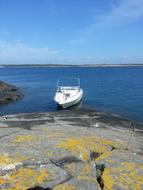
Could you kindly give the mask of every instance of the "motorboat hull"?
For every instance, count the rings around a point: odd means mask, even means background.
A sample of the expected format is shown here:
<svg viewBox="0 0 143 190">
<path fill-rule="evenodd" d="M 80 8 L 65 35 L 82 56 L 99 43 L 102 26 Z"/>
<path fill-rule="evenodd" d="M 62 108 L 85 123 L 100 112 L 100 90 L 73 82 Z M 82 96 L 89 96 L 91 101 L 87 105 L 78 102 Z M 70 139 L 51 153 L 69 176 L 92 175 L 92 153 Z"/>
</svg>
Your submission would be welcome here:
<svg viewBox="0 0 143 190">
<path fill-rule="evenodd" d="M 78 97 L 80 98 L 77 98 L 77 99 L 67 103 L 61 104 L 59 105 L 64 109 L 65 109 L 74 105 L 75 105 L 81 101 L 83 94 L 83 92 L 81 96 Z"/>
<path fill-rule="evenodd" d="M 56 97 L 54 98 L 57 104 L 64 109 L 68 108 L 74 105 L 75 105 L 80 102 L 83 96 L 83 91 L 84 90 L 80 89 L 80 94 L 74 99 L 70 101 L 66 102 L 67 101 L 63 102 L 63 103 L 58 101 Z"/>
<path fill-rule="evenodd" d="M 67 79 L 62 80 L 64 79 L 59 79 L 57 83 L 57 89 L 56 93 L 54 97 L 54 101 L 61 107 L 64 109 L 65 109 L 74 105 L 80 102 L 83 96 L 83 91 L 80 87 L 80 79 L 78 78 L 65 78 Z M 74 85 L 73 85 L 72 81 L 75 81 Z"/>
</svg>

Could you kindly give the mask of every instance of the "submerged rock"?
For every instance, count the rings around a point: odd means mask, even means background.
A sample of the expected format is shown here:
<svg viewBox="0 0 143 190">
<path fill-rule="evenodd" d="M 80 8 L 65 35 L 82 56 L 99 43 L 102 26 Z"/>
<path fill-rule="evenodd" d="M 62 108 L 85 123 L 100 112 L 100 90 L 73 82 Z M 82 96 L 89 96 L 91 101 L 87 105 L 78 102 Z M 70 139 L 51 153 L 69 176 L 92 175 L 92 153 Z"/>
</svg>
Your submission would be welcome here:
<svg viewBox="0 0 143 190">
<path fill-rule="evenodd" d="M 22 94 L 16 86 L 6 83 L 2 81 L 0 81 L 0 103 L 5 103 L 11 101 L 15 101 L 19 100 L 22 96 Z"/>
</svg>

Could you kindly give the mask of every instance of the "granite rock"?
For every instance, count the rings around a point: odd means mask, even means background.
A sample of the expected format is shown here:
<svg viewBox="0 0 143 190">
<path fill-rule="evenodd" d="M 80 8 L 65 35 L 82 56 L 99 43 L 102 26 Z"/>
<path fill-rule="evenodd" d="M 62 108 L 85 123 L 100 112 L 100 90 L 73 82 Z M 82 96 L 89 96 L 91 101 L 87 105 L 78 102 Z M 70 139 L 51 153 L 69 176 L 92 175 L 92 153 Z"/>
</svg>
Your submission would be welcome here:
<svg viewBox="0 0 143 190">
<path fill-rule="evenodd" d="M 20 97 L 21 99 L 23 95 L 16 86 L 6 83 L 2 81 L 0 81 L 0 103 L 6 103 L 10 101 L 16 101 L 20 99 Z"/>
</svg>

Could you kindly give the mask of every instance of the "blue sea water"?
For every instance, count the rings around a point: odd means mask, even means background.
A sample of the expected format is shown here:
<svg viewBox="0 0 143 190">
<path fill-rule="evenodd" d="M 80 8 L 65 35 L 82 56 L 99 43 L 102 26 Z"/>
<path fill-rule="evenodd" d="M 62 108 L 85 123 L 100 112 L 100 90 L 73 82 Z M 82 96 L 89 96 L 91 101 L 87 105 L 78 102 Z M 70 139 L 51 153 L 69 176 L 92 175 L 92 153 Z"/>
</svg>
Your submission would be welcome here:
<svg viewBox="0 0 143 190">
<path fill-rule="evenodd" d="M 12 68 L 0 68 L 0 80 L 13 84 L 17 86 L 23 90 L 24 96 L 20 101 L 14 102 L 0 106 L 0 115 L 19 113 L 38 112 L 53 111 L 57 110 L 57 106 L 53 99 L 56 90 L 56 86 L 58 78 L 65 77 L 79 77 L 81 80 L 81 86 L 84 92 L 83 101 L 79 108 L 85 108 L 94 109 L 100 111 L 108 112 L 118 114 L 127 118 L 143 122 L 143 67 L 113 67 L 99 68 L 81 67 L 49 68 L 33 68 L 28 67 L 26 68 L 10 67 Z M 72 109 L 78 109 L 76 107 Z"/>
</svg>

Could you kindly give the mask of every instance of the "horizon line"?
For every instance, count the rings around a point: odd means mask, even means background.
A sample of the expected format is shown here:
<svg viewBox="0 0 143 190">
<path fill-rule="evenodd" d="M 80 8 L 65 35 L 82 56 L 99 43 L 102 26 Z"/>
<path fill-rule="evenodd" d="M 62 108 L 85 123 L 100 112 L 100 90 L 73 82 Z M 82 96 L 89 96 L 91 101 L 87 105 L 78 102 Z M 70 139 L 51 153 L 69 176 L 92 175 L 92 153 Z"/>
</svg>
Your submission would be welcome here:
<svg viewBox="0 0 143 190">
<path fill-rule="evenodd" d="M 49 67 L 47 66 L 52 67 L 58 67 L 62 66 L 60 67 L 64 66 L 62 67 L 66 66 L 64 67 L 68 66 L 71 67 L 69 66 L 73 67 L 71 66 L 75 67 L 73 66 L 80 67 L 84 66 L 91 67 L 97 67 L 95 66 L 99 67 L 110 66 L 108 67 L 113 66 L 143 66 L 143 63 L 113 63 L 115 64 L 111 63 L 112 64 L 108 63 L 101 63 L 89 64 L 91 63 L 87 64 L 88 63 L 82 64 L 65 64 L 65 63 L 63 64 L 59 63 L 61 64 L 56 63 L 58 64 L 49 63 L 45 64 L 30 64 L 32 63 L 28 64 L 29 63 L 25 64 L 0 64 L 0 67 L 11 67 L 15 66 L 19 67 L 26 66 L 26 67 L 30 66 L 33 67 L 31 66 L 35 67 L 33 66 L 42 67 L 42 66 L 45 67 L 43 66 L 47 67 L 45 66 Z"/>
</svg>

